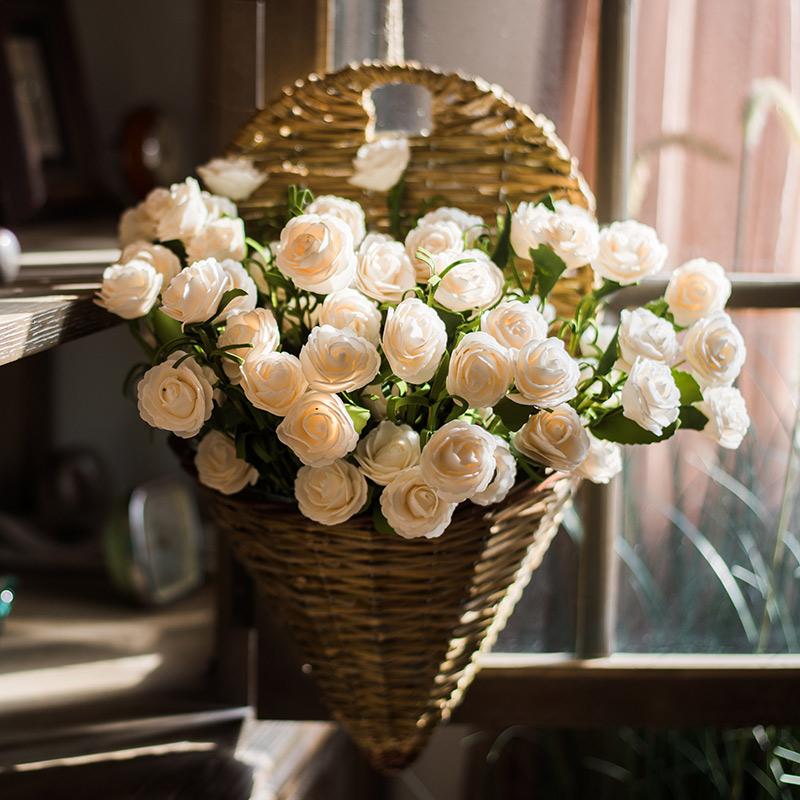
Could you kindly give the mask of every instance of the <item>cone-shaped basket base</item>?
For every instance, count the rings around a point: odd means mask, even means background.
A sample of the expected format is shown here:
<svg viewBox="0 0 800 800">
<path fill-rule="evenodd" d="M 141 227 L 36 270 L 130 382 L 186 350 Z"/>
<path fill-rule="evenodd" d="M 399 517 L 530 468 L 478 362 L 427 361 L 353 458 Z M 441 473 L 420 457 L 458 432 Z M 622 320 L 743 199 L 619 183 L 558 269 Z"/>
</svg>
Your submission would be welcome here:
<svg viewBox="0 0 800 800">
<path fill-rule="evenodd" d="M 490 649 L 554 534 L 573 485 L 569 478 L 550 479 L 541 485 L 520 484 L 500 506 L 487 509 L 463 503 L 450 526 L 440 538 L 410 540 L 374 531 L 370 517 L 356 517 L 341 525 L 325 527 L 301 516 L 293 506 L 214 495 L 219 521 L 232 538 L 236 552 L 287 623 L 310 665 L 330 710 L 378 769 L 395 772 L 409 765 L 423 748 L 433 727 L 448 716 L 475 674 L 474 656 L 480 651 Z"/>
</svg>

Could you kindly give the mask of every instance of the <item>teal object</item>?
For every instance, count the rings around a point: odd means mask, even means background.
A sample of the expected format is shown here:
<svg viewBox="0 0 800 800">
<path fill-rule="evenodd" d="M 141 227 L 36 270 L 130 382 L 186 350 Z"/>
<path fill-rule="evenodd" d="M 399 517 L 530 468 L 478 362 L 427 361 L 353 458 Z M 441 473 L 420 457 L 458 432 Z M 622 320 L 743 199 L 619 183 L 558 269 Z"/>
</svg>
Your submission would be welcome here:
<svg viewBox="0 0 800 800">
<path fill-rule="evenodd" d="M 16 594 L 17 581 L 13 576 L 7 575 L 0 575 L 0 632 L 2 631 L 2 627 L 5 620 L 11 613 Z"/>
</svg>

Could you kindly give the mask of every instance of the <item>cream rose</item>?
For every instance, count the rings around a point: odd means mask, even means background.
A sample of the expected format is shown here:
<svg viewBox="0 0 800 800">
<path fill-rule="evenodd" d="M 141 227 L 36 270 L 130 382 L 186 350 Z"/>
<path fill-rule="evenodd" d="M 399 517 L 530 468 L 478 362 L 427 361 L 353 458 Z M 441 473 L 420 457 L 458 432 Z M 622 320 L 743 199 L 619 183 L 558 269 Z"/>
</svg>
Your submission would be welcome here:
<svg viewBox="0 0 800 800">
<path fill-rule="evenodd" d="M 727 314 L 720 312 L 712 316 L 702 319 L 692 325 L 687 333 L 683 343 L 684 354 L 691 371 L 702 387 L 729 385 L 738 377 L 746 357 L 746 348 L 742 336 Z"/>
<path fill-rule="evenodd" d="M 135 259 L 145 261 L 151 264 L 154 268 L 163 278 L 163 285 L 166 286 L 181 271 L 181 263 L 177 256 L 167 247 L 141 240 L 136 240 L 123 249 L 119 260 L 119 264 L 125 264 Z"/>
<path fill-rule="evenodd" d="M 357 335 L 377 346 L 380 342 L 381 326 L 381 315 L 376 303 L 357 290 L 350 288 L 346 288 L 328 295 L 320 308 L 317 321 L 321 324 L 329 325 L 336 328 L 343 329 L 347 328 Z"/>
<path fill-rule="evenodd" d="M 317 467 L 304 466 L 299 469 L 295 482 L 295 493 L 300 512 L 305 516 L 323 525 L 336 525 L 344 522 L 362 509 L 367 502 L 368 488 L 364 477 L 355 466 L 343 460 L 338 460 L 329 465 Z"/>
<path fill-rule="evenodd" d="M 731 292 L 731 285 L 722 266 L 717 263 L 700 258 L 689 261 L 672 272 L 665 294 L 668 307 L 677 325 L 684 327 L 688 326 L 704 317 L 710 316 L 724 309 Z"/>
<path fill-rule="evenodd" d="M 694 404 L 708 419 L 708 423 L 704 426 L 703 433 L 722 447 L 728 449 L 737 449 L 740 445 L 749 428 L 750 420 L 747 410 L 745 400 L 738 389 L 731 387 L 716 387 L 705 390 L 702 401 Z"/>
<path fill-rule="evenodd" d="M 480 236 L 487 228 L 482 217 L 465 212 L 461 209 L 452 207 L 440 207 L 423 215 L 417 222 L 417 226 L 423 226 L 440 222 L 453 222 L 461 229 L 468 247 L 471 247 Z"/>
<path fill-rule="evenodd" d="M 421 248 L 426 250 L 433 256 L 445 252 L 461 253 L 464 249 L 464 235 L 460 227 L 451 220 L 417 226 L 408 232 L 405 241 L 405 249 L 416 273 L 417 282 L 426 284 L 431 275 L 430 266 L 416 257 L 417 251 Z"/>
<path fill-rule="evenodd" d="M 229 198 L 213 194 L 204 191 L 200 193 L 207 210 L 208 216 L 206 222 L 207 224 L 225 217 L 232 218 L 238 218 L 237 206 Z"/>
<path fill-rule="evenodd" d="M 545 206 L 522 201 L 512 215 L 510 240 L 513 249 L 517 256 L 524 259 L 530 259 L 529 251 L 537 249 L 541 244 L 547 244 L 551 225 L 555 214 Z"/>
<path fill-rule="evenodd" d="M 547 338 L 548 328 L 548 322 L 544 316 L 538 309 L 538 303 L 532 302 L 523 302 L 519 300 L 512 300 L 502 302 L 494 308 L 483 313 L 481 317 L 481 330 L 490 335 L 501 345 L 512 350 L 518 350 L 530 342 L 543 340 Z"/>
<path fill-rule="evenodd" d="M 308 386 L 299 359 L 294 355 L 284 352 L 276 352 L 267 346 L 251 350 L 247 354 L 241 367 L 241 384 L 247 398 L 255 407 L 279 416 L 285 416 L 304 394 Z"/>
<path fill-rule="evenodd" d="M 434 294 L 435 300 L 446 308 L 455 311 L 466 311 L 485 308 L 494 304 L 501 298 L 505 282 L 503 273 L 482 250 L 473 249 L 464 251 L 456 256 L 456 260 L 466 260 L 466 262 L 450 269 L 442 278 Z"/>
<path fill-rule="evenodd" d="M 133 259 L 124 264 L 116 264 L 104 269 L 102 284 L 95 300 L 96 304 L 124 319 L 132 320 L 145 316 L 156 304 L 162 284 L 162 277 L 149 262 L 141 259 Z"/>
<path fill-rule="evenodd" d="M 589 448 L 589 437 L 574 409 L 566 405 L 562 405 L 550 411 L 540 411 L 531 417 L 520 430 L 512 435 L 512 444 L 518 452 L 538 463 L 558 471 L 570 472 L 576 469 L 586 458 Z"/>
<path fill-rule="evenodd" d="M 156 227 L 154 221 L 147 212 L 144 202 L 124 211 L 119 219 L 118 228 L 118 235 L 120 246 L 124 248 L 137 241 L 153 241 L 156 237 Z"/>
<path fill-rule="evenodd" d="M 663 268 L 667 257 L 667 248 L 658 238 L 655 231 L 650 227 L 633 220 L 627 220 L 613 223 L 600 232 L 598 256 L 592 261 L 592 268 L 598 276 L 623 285 L 630 285 L 658 272 Z"/>
<path fill-rule="evenodd" d="M 348 225 L 336 217 L 305 214 L 292 218 L 281 232 L 279 249 L 276 258 L 277 267 L 301 289 L 320 294 L 327 294 L 349 286 L 354 281 L 356 260 L 352 233 Z"/>
<path fill-rule="evenodd" d="M 449 525 L 457 503 L 444 501 L 427 482 L 422 473 L 421 469 L 417 466 L 402 471 L 385 487 L 380 497 L 380 504 L 382 512 L 387 521 L 397 534 L 407 539 L 418 538 L 435 538 L 441 535 Z"/>
<path fill-rule="evenodd" d="M 268 352 L 276 350 L 280 342 L 280 336 L 276 320 L 271 310 L 262 308 L 257 308 L 250 311 L 237 313 L 228 317 L 225 329 L 218 338 L 217 345 L 218 349 L 230 348 L 234 345 L 243 345 L 226 351 L 230 353 L 244 359 L 254 349 L 264 350 Z M 242 380 L 240 365 L 229 359 L 223 359 L 223 367 L 232 383 L 237 384 Z"/>
<path fill-rule="evenodd" d="M 580 369 L 577 362 L 567 353 L 562 340 L 552 337 L 540 341 L 531 341 L 519 350 L 514 365 L 514 371 L 516 392 L 512 398 L 519 403 L 546 408 L 553 408 L 574 398 L 577 393 L 576 388 L 580 378 Z"/>
<path fill-rule="evenodd" d="M 359 389 L 371 383 L 380 369 L 380 356 L 375 346 L 367 340 L 355 334 L 352 330 L 335 328 L 330 325 L 321 325 L 311 331 L 300 352 L 300 360 L 304 373 L 311 390 L 329 392 L 346 392 Z"/>
<path fill-rule="evenodd" d="M 356 269 L 355 286 L 366 295 L 380 302 L 400 302 L 406 294 L 416 286 L 416 272 L 402 244 L 396 241 L 379 239 L 380 234 L 369 234 L 359 250 Z"/>
<path fill-rule="evenodd" d="M 616 368 L 625 372 L 629 372 L 635 359 L 640 356 L 672 366 L 678 356 L 679 344 L 672 324 L 666 320 L 658 317 L 647 309 L 638 308 L 632 311 L 626 309 L 621 312 L 618 341 L 620 355 L 615 365 Z"/>
<path fill-rule="evenodd" d="M 620 446 L 614 443 L 596 438 L 589 433 L 589 449 L 586 457 L 575 471 L 576 475 L 597 484 L 606 484 L 622 470 L 622 452 Z"/>
<path fill-rule="evenodd" d="M 305 465 L 317 467 L 326 466 L 343 457 L 354 449 L 358 441 L 358 435 L 343 402 L 337 395 L 324 392 L 307 392 L 293 405 L 276 430 L 277 438 L 291 450 Z"/>
<path fill-rule="evenodd" d="M 598 256 L 599 232 L 597 223 L 591 213 L 581 207 L 573 205 L 565 201 L 557 201 L 555 214 L 550 220 L 545 243 L 563 260 L 567 268 L 573 270 L 590 263 Z"/>
<path fill-rule="evenodd" d="M 435 373 L 447 346 L 447 333 L 444 323 L 435 311 L 417 298 L 410 298 L 403 301 L 388 312 L 382 339 L 383 351 L 394 373 L 399 377 L 412 384 L 421 384 L 431 379 Z"/>
<path fill-rule="evenodd" d="M 226 158 L 215 158 L 197 168 L 197 173 L 211 192 L 236 200 L 241 200 L 250 196 L 266 179 L 266 174 L 257 169 L 250 158 L 233 156 Z"/>
<path fill-rule="evenodd" d="M 386 486 L 398 472 L 418 464 L 420 457 L 420 435 L 408 425 L 396 425 L 389 421 L 384 420 L 366 436 L 359 441 L 354 454 L 362 472 L 369 478 L 379 485 Z"/>
<path fill-rule="evenodd" d="M 177 350 L 165 361 L 149 369 L 140 380 L 137 388 L 139 413 L 143 420 L 153 427 L 169 431 L 181 438 L 190 438 L 196 436 L 211 415 L 213 408 L 213 387 L 209 379 L 214 374 L 199 365 L 194 358 L 188 358 L 176 367 L 176 362 L 187 354 Z"/>
<path fill-rule="evenodd" d="M 170 208 L 172 201 L 172 197 L 171 190 L 164 187 L 156 187 L 150 191 L 140 205 L 143 206 L 145 213 L 152 221 L 155 227 L 163 214 Z M 183 186 L 183 184 L 175 184 L 173 188 Z"/>
<path fill-rule="evenodd" d="M 186 247 L 187 259 L 190 263 L 208 258 L 215 258 L 219 260 L 231 259 L 237 261 L 243 259 L 246 253 L 244 223 L 242 219 L 224 217 L 206 224 L 199 233 L 189 239 Z"/>
<path fill-rule="evenodd" d="M 623 415 L 635 422 L 643 428 L 658 436 L 678 418 L 680 403 L 680 394 L 669 367 L 663 363 L 640 357 L 636 357 L 622 390 L 622 399 Z"/>
<path fill-rule="evenodd" d="M 202 197 L 199 185 L 193 178 L 188 178 L 182 183 L 173 184 L 170 188 L 168 199 L 164 202 L 159 198 L 159 212 L 157 216 L 157 238 L 162 241 L 189 239 L 199 233 L 207 221 L 208 213 Z"/>
<path fill-rule="evenodd" d="M 372 142 L 366 143 L 360 146 L 353 162 L 353 174 L 348 182 L 352 185 L 369 190 L 385 192 L 392 188 L 400 179 L 408 164 L 410 157 L 409 143 L 405 136 L 394 134 L 384 134 Z"/>
<path fill-rule="evenodd" d="M 235 494 L 249 485 L 255 484 L 259 477 L 256 469 L 243 459 L 238 458 L 234 441 L 222 432 L 214 430 L 206 434 L 199 443 L 194 461 L 200 483 L 227 495 Z"/>
<path fill-rule="evenodd" d="M 465 335 L 453 349 L 449 363 L 446 389 L 450 395 L 461 397 L 473 408 L 490 407 L 501 400 L 505 395 L 513 379 L 513 363 L 507 349 L 488 334 L 481 332 L 473 332 Z"/>
<path fill-rule="evenodd" d="M 236 297 L 228 303 L 219 317 L 220 320 L 225 320 L 236 314 L 253 310 L 257 303 L 257 287 L 249 273 L 242 264 L 231 259 L 226 259 L 220 262 L 230 281 L 229 289 L 242 289 L 246 295 Z"/>
<path fill-rule="evenodd" d="M 471 502 L 482 506 L 486 506 L 503 501 L 515 484 L 517 469 L 516 461 L 507 443 L 502 439 L 495 436 L 496 449 L 494 453 L 495 465 L 495 471 L 491 482 L 483 491 L 475 494 L 470 498 Z"/>
<path fill-rule="evenodd" d="M 361 243 L 366 234 L 366 221 L 365 214 L 361 206 L 355 201 L 332 195 L 320 195 L 305 208 L 305 214 L 326 215 L 337 217 L 347 224 L 353 235 L 353 240 L 356 247 Z"/>
<path fill-rule="evenodd" d="M 422 451 L 420 465 L 424 478 L 443 500 L 459 502 L 485 490 L 491 481 L 495 470 L 494 452 L 496 447 L 495 437 L 483 428 L 467 421 L 457 419 L 446 424 L 433 433 Z"/>
<path fill-rule="evenodd" d="M 163 293 L 162 302 L 162 312 L 184 324 L 204 322 L 214 317 L 223 295 L 231 286 L 231 277 L 222 264 L 215 259 L 207 259 L 195 263 L 178 273 Z"/>
</svg>

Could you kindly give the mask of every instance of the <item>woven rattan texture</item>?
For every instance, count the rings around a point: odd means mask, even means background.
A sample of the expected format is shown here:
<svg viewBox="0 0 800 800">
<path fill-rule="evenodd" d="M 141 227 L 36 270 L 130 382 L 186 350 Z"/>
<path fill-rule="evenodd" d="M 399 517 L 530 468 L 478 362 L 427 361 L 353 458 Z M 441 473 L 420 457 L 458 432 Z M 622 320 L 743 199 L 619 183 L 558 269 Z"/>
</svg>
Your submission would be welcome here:
<svg viewBox="0 0 800 800">
<path fill-rule="evenodd" d="M 348 183 L 356 150 L 374 136 L 375 112 L 370 92 L 376 87 L 397 83 L 421 85 L 431 93 L 431 131 L 410 137 L 411 159 L 406 172 L 403 207 L 412 214 L 433 197 L 445 198 L 440 204 L 456 206 L 492 222 L 508 201 L 536 200 L 548 193 L 586 207 L 593 207 L 593 198 L 563 143 L 557 138 L 552 121 L 513 100 L 497 86 L 483 81 L 412 64 L 392 65 L 369 61 L 323 76 L 313 74 L 285 89 L 278 99 L 251 119 L 237 135 L 230 152 L 250 156 L 270 177 L 252 197 L 238 205 L 244 219 L 252 219 L 285 205 L 289 185 L 306 184 L 316 195 L 333 194 L 358 200 L 366 211 L 369 228 L 388 228 L 386 193 L 364 191 Z M 574 306 L 589 286 L 591 272 L 586 268 L 576 276 L 560 281 L 553 298 L 559 310 Z"/>
<path fill-rule="evenodd" d="M 292 506 L 214 495 L 218 522 L 231 534 L 236 552 L 291 629 L 331 710 L 377 767 L 388 771 L 406 766 L 423 747 L 433 726 L 450 713 L 473 676 L 475 653 L 490 648 L 554 535 L 572 488 L 571 479 L 561 478 L 538 487 L 520 483 L 501 507 L 486 509 L 466 503 L 460 506 L 445 534 L 436 539 L 409 540 L 375 531 L 370 516 L 357 517 L 340 526 L 322 527 L 301 516 Z"/>
</svg>

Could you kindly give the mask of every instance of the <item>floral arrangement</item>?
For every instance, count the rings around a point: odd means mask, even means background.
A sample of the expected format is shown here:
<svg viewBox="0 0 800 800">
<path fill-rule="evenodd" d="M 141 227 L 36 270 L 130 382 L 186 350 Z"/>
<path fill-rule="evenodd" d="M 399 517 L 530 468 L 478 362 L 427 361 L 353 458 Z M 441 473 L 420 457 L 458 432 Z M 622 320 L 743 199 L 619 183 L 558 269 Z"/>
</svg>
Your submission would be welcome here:
<svg viewBox="0 0 800 800">
<path fill-rule="evenodd" d="M 409 151 L 400 141 L 382 140 L 359 151 L 352 183 L 389 194 L 392 235 L 368 231 L 360 204 L 337 196 L 315 196 L 306 188 L 291 188 L 283 219 L 244 224 L 233 201 L 248 197 L 265 179 L 245 158 L 217 159 L 197 170 L 209 192 L 194 179 L 156 190 L 120 219 L 121 258 L 105 271 L 97 303 L 128 320 L 147 358 L 132 369 L 140 415 L 148 424 L 196 443 L 194 458 L 200 482 L 227 495 L 247 490 L 296 502 L 302 514 L 324 525 L 336 525 L 359 513 L 371 513 L 376 529 L 410 538 L 443 535 L 459 502 L 488 506 L 502 501 L 518 480 L 540 481 L 555 470 L 606 483 L 621 469 L 620 444 L 648 444 L 669 438 L 680 428 L 701 430 L 724 448 L 736 448 L 750 425 L 743 398 L 733 385 L 745 360 L 745 342 L 724 309 L 731 287 L 721 265 L 698 258 L 673 271 L 664 298 L 622 313 L 618 325 L 601 324 L 607 297 L 663 269 L 668 253 L 652 229 L 635 221 L 616 222 L 601 230 L 590 212 L 559 199 L 523 203 L 490 221 L 451 207 L 427 208 L 415 220 L 402 217 L 395 200 Z M 569 318 L 559 318 L 548 299 L 559 279 L 589 265 L 595 284 Z"/>
</svg>

